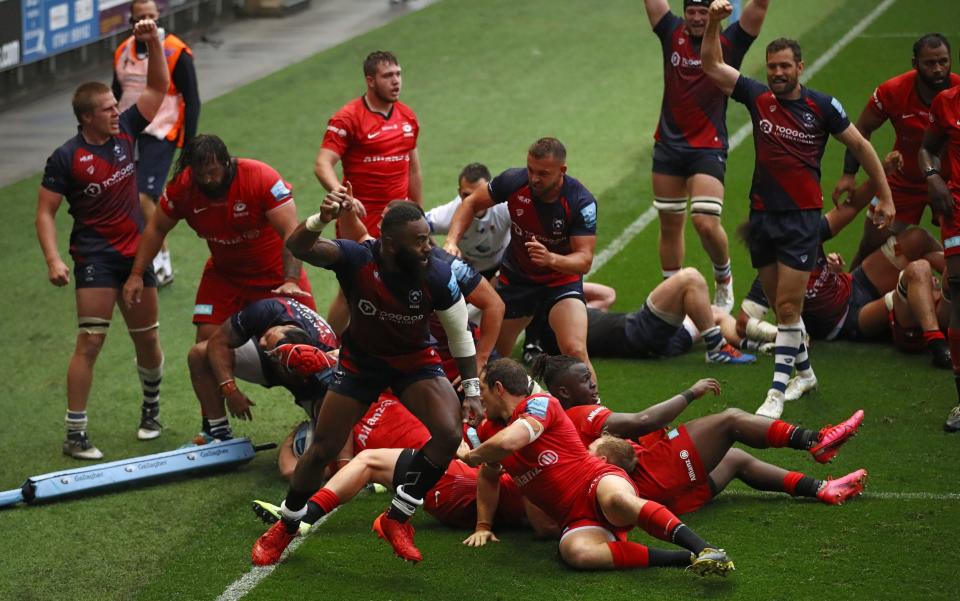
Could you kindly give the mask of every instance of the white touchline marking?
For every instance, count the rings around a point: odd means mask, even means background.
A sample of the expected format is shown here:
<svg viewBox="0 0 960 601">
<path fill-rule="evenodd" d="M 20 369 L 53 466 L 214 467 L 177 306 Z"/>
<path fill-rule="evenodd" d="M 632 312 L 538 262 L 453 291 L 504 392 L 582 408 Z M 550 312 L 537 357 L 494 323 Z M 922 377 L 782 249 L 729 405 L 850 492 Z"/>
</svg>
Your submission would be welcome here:
<svg viewBox="0 0 960 601">
<path fill-rule="evenodd" d="M 267 577 L 306 540 L 307 536 L 298 536 L 288 546 L 278 563 L 270 566 L 255 566 L 248 572 L 228 586 L 216 601 L 237 601 L 244 597 L 258 585 L 261 581 Z M 337 508 L 321 517 L 312 527 L 308 536 L 340 508 Z"/>
<path fill-rule="evenodd" d="M 868 490 L 863 492 L 862 499 L 899 500 L 905 500 L 910 501 L 919 500 L 942 501 L 960 501 L 960 493 L 903 492 L 881 491 L 870 491 Z M 784 496 L 786 493 L 767 491 L 735 489 L 722 492 L 718 497 L 731 496 L 753 498 L 761 498 L 775 496 Z"/>
<path fill-rule="evenodd" d="M 641 232 L 653 221 L 657 218 L 657 211 L 651 206 L 639 216 L 608 245 L 595 256 L 591 269 L 585 277 L 586 280 L 601 269 L 614 257 L 618 254 Z M 801 82 L 805 83 L 824 67 L 844 48 L 887 10 L 896 0 L 885 0 L 860 21 L 835 43 L 811 65 L 806 69 L 801 77 Z M 729 139 L 729 152 L 731 153 L 752 133 L 752 122 L 747 122 L 736 131 Z"/>
</svg>

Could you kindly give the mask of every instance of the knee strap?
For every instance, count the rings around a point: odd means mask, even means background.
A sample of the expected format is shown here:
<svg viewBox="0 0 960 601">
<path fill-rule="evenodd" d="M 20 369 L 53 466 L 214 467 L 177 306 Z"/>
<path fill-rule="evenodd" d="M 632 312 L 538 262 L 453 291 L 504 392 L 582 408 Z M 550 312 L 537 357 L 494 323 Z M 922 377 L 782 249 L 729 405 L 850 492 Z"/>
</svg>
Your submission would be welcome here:
<svg viewBox="0 0 960 601">
<path fill-rule="evenodd" d="M 709 216 L 720 217 L 722 212 L 723 202 L 721 198 L 704 196 L 697 196 L 692 198 L 691 203 L 691 215 L 705 215 Z"/>
<path fill-rule="evenodd" d="M 902 253 L 897 240 L 896 236 L 889 236 L 880 248 L 882 253 L 890 262 L 894 266 L 899 270 L 903 270 L 906 266 L 908 262 L 906 257 Z"/>
<path fill-rule="evenodd" d="M 128 328 L 128 332 L 132 334 L 146 332 L 151 330 L 158 329 L 159 325 L 159 322 L 155 322 L 154 324 L 147 326 L 139 328 Z"/>
<path fill-rule="evenodd" d="M 661 212 L 668 213 L 678 214 L 686 212 L 687 201 L 687 197 L 679 198 L 655 197 L 653 204 L 654 208 Z"/>
<path fill-rule="evenodd" d="M 78 325 L 79 333 L 90 335 L 106 335 L 111 322 L 111 320 L 97 317 L 78 316 Z"/>
</svg>

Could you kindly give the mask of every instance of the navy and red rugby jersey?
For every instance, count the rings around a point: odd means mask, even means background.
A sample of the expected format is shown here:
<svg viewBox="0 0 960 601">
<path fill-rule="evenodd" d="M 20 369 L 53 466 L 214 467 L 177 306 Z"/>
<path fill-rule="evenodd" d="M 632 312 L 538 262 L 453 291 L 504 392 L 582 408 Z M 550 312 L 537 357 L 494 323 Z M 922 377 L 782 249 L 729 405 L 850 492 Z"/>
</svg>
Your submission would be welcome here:
<svg viewBox="0 0 960 601">
<path fill-rule="evenodd" d="M 362 243 L 339 239 L 334 242 L 340 247 L 340 259 L 326 268 L 334 271 L 346 298 L 350 312 L 350 323 L 343 336 L 340 360 L 346 368 L 386 366 L 407 372 L 429 365 L 439 365 L 441 361 L 429 329 L 429 317 L 436 310 L 447 310 L 462 297 L 452 266 L 433 253 L 428 267 L 420 280 L 406 273 L 383 271 L 380 256 L 381 240 L 368 240 Z"/>
<path fill-rule="evenodd" d="M 75 262 L 86 263 L 94 260 L 115 259 L 133 259 L 145 224 L 140 206 L 135 174 L 134 150 L 136 137 L 149 123 L 134 105 L 120 114 L 119 125 L 120 132 L 100 146 L 87 143 L 80 132 L 57 149 L 48 157 L 41 186 L 66 198 L 74 223 L 70 237 L 70 253 Z"/>
<path fill-rule="evenodd" d="M 750 196 L 752 209 L 760 211 L 781 211 L 822 208 L 823 198 L 820 182 L 821 176 L 821 161 L 829 135 L 841 134 L 851 124 L 839 101 L 828 95 L 801 86 L 800 99 L 790 100 L 777 98 L 767 86 L 741 74 L 730 97 L 746 106 L 752 118 L 756 159 Z"/>
<path fill-rule="evenodd" d="M 489 193 L 496 204 L 507 202 L 511 220 L 512 236 L 501 265 L 500 282 L 507 284 L 558 286 L 575 282 L 582 279 L 581 275 L 561 273 L 548 268 L 535 265 L 529 257 L 525 244 L 529 240 L 535 238 L 551 252 L 562 255 L 570 254 L 572 250 L 570 242 L 572 236 L 596 236 L 597 207 L 596 198 L 577 180 L 565 174 L 558 198 L 552 203 L 535 202 L 532 198 L 528 182 L 528 172 L 524 167 L 505 170 L 488 184 Z"/>
<path fill-rule="evenodd" d="M 726 122 L 727 96 L 703 73 L 700 52 L 702 38 L 691 36 L 684 27 L 684 19 L 668 11 L 652 30 L 661 40 L 664 62 L 664 86 L 660 117 L 655 136 L 657 141 L 682 149 L 693 148 L 728 149 L 728 137 Z M 725 63 L 739 69 L 745 55 L 755 38 L 744 31 L 738 21 L 721 31 L 721 43 Z"/>
<path fill-rule="evenodd" d="M 305 331 L 316 343 L 318 347 L 325 351 L 330 351 L 339 347 L 339 342 L 333 330 L 321 316 L 306 306 L 292 299 L 286 298 L 269 298 L 254 302 L 230 317 L 230 324 L 235 334 L 244 339 L 254 339 L 266 379 L 269 387 L 282 384 L 274 377 L 274 371 L 269 368 L 270 361 L 257 341 L 270 328 L 281 325 L 294 325 Z M 325 394 L 332 369 L 328 369 L 308 377 L 305 386 L 293 388 L 285 385 L 293 394 L 296 400 L 320 399 Z"/>
</svg>

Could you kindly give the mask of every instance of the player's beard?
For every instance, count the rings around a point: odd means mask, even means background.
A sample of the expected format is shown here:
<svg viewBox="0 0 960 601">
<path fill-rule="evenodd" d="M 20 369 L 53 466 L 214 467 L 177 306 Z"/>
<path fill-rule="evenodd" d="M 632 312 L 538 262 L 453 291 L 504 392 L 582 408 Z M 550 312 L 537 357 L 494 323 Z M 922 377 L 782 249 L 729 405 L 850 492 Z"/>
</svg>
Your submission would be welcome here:
<svg viewBox="0 0 960 601">
<path fill-rule="evenodd" d="M 236 164 L 232 159 L 225 170 L 223 179 L 219 183 L 214 185 L 197 182 L 198 189 L 207 197 L 213 199 L 218 199 L 226 195 L 233 181 L 236 171 Z"/>
<path fill-rule="evenodd" d="M 562 180 L 558 180 L 556 183 L 550 186 L 543 187 L 541 191 L 536 191 L 532 186 L 530 189 L 530 193 L 531 197 L 534 202 L 545 202 L 556 194 L 560 188 Z"/>
<path fill-rule="evenodd" d="M 421 280 L 429 266 L 429 257 L 426 266 L 422 262 L 422 257 L 417 253 L 402 248 L 397 251 L 396 258 L 396 263 L 403 272 L 416 278 Z"/>
<path fill-rule="evenodd" d="M 938 92 L 945 90 L 951 87 L 951 79 L 948 71 L 939 82 L 933 80 L 924 75 L 921 71 L 918 71 L 918 75 L 925 85 L 929 87 L 929 88 Z"/>
</svg>

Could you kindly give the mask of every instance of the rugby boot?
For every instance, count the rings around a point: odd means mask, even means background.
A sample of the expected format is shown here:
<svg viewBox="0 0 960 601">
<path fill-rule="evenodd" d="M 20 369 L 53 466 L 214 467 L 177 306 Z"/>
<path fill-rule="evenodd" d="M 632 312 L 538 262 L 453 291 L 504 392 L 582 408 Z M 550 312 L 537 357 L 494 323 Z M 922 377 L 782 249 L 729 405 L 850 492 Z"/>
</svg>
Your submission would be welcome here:
<svg viewBox="0 0 960 601">
<path fill-rule="evenodd" d="M 809 449 L 814 459 L 820 463 L 827 463 L 833 459 L 843 444 L 857 432 L 864 418 L 864 410 L 857 410 L 852 416 L 840 424 L 835 426 L 829 425 L 820 430 L 818 441 L 814 446 Z"/>
<path fill-rule="evenodd" d="M 69 432 L 63 444 L 63 453 L 77 459 L 98 460 L 103 457 L 102 452 L 93 445 L 85 432 Z"/>
<path fill-rule="evenodd" d="M 692 562 L 688 569 L 693 572 L 702 577 L 710 575 L 726 576 L 728 572 L 736 570 L 734 564 L 723 549 L 718 549 L 707 547 L 702 550 L 697 556 L 692 559 Z"/>
<path fill-rule="evenodd" d="M 252 510 L 260 520 L 267 524 L 273 524 L 277 522 L 281 519 L 281 511 L 280 507 L 262 500 L 254 500 L 252 504 Z M 308 533 L 313 525 L 301 520 L 299 527 L 299 535 L 304 536 Z"/>
<path fill-rule="evenodd" d="M 384 511 L 373 523 L 372 530 L 376 532 L 379 538 L 385 539 L 392 547 L 396 555 L 402 559 L 416 563 L 422 560 L 422 555 L 415 545 L 413 540 L 414 528 L 408 523 L 403 523 L 390 519 Z"/>
<path fill-rule="evenodd" d="M 818 382 L 815 374 L 811 373 L 810 377 L 805 377 L 798 375 L 791 378 L 788 382 L 784 395 L 784 401 L 794 401 L 799 399 L 809 391 L 816 389 Z"/>
<path fill-rule="evenodd" d="M 817 491 L 817 498 L 826 504 L 841 505 L 847 500 L 853 497 L 860 495 L 865 487 L 868 474 L 865 469 L 859 469 L 843 477 L 836 479 L 830 479 L 826 480 L 820 490 Z"/>
<path fill-rule="evenodd" d="M 706 351 L 706 363 L 739 364 L 751 364 L 756 361 L 756 357 L 751 354 L 743 353 L 730 344 L 726 343 L 718 349 L 714 351 Z"/>
<path fill-rule="evenodd" d="M 960 428 L 960 404 L 959 404 L 951 410 L 944 424 L 944 430 L 948 432 L 957 432 Z"/>
<path fill-rule="evenodd" d="M 252 550 L 252 564 L 259 566 L 263 566 L 276 564 L 280 559 L 283 552 L 288 546 L 293 539 L 297 536 L 298 532 L 289 533 L 286 526 L 282 520 L 279 520 L 270 527 L 256 542 Z"/>
<path fill-rule="evenodd" d="M 733 279 L 731 275 L 726 282 L 715 281 L 716 290 L 712 304 L 725 313 L 730 314 L 734 305 L 734 298 Z"/>
<path fill-rule="evenodd" d="M 782 414 L 784 406 L 784 395 L 778 391 L 774 390 L 770 390 L 763 404 L 754 412 L 758 415 L 774 419 L 778 419 Z"/>
</svg>

